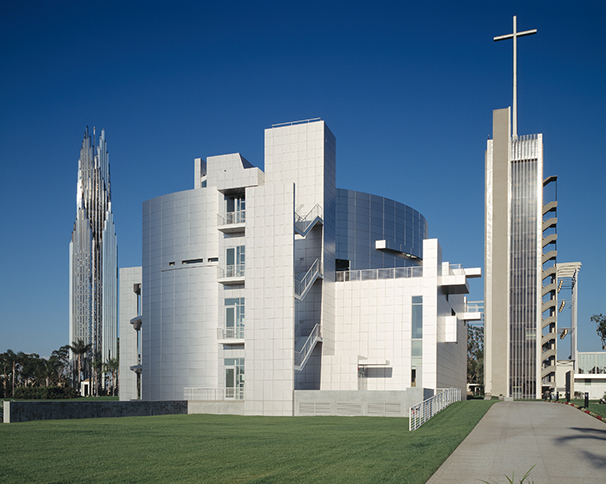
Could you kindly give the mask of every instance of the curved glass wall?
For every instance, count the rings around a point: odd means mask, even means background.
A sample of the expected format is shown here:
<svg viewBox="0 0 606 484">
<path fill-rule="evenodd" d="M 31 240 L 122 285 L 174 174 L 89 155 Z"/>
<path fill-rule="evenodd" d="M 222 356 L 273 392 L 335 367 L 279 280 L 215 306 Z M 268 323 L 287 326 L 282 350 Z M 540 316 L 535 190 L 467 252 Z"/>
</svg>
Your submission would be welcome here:
<svg viewBox="0 0 606 484">
<path fill-rule="evenodd" d="M 338 189 L 336 200 L 336 259 L 346 261 L 347 266 L 341 269 L 356 270 L 378 268 L 401 267 L 419 265 L 418 261 L 412 260 L 392 251 L 376 250 L 375 245 L 376 240 L 386 240 L 391 246 L 398 247 L 404 252 L 422 259 L 422 249 L 423 239 L 427 238 L 428 226 L 426 219 L 417 211 L 403 204 L 390 199 L 352 190 Z"/>
</svg>

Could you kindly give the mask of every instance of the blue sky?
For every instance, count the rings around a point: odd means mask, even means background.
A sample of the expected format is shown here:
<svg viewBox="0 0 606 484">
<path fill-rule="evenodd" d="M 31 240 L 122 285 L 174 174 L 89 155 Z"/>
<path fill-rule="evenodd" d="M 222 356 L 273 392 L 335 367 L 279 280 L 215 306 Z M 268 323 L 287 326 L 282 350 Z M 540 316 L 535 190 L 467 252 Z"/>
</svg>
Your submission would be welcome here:
<svg viewBox="0 0 606 484">
<path fill-rule="evenodd" d="M 144 200 L 171 192 L 193 188 L 193 158 L 240 151 L 254 165 L 263 167 L 263 130 L 275 123 L 322 117 L 337 137 L 337 186 L 393 198 L 420 211 L 429 221 L 429 235 L 440 239 L 445 260 L 469 267 L 483 266 L 484 204 L 484 153 L 494 110 L 511 105 L 512 41 L 494 43 L 492 37 L 512 32 L 512 15 L 518 15 L 518 30 L 538 29 L 538 34 L 518 40 L 519 134 L 544 133 L 545 176 L 558 174 L 559 262 L 582 261 L 579 285 L 579 351 L 593 351 L 601 349 L 590 315 L 605 312 L 603 242 L 606 235 L 602 194 L 606 171 L 606 4 L 602 2 L 500 2 L 487 0 L 472 2 L 307 2 L 106 2 L 34 1 L 4 2 L 0 5 L 0 199 L 1 203 L 0 350 L 35 352 L 45 356 L 68 341 L 68 245 L 74 221 L 77 163 L 85 126 L 105 128 L 110 156 L 114 218 L 118 235 L 120 267 L 141 265 L 141 205 Z M 474 280 L 470 300 L 483 300 L 483 281 Z"/>
</svg>

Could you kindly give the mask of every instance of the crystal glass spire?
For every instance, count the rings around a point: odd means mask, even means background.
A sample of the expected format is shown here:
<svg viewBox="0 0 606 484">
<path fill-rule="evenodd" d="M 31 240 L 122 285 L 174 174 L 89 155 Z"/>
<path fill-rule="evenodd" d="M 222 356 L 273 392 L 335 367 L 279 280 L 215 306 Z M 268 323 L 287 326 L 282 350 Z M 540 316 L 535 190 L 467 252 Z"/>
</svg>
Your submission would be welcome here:
<svg viewBox="0 0 606 484">
<path fill-rule="evenodd" d="M 82 143 L 78 165 L 78 175 L 76 199 L 76 217 L 69 247 L 70 272 L 69 319 L 70 344 L 80 339 L 91 346 L 91 356 L 105 363 L 111 358 L 117 358 L 117 241 L 111 205 L 111 188 L 109 159 L 104 130 L 102 130 L 96 147 L 95 130 L 91 139 L 87 128 Z"/>
</svg>

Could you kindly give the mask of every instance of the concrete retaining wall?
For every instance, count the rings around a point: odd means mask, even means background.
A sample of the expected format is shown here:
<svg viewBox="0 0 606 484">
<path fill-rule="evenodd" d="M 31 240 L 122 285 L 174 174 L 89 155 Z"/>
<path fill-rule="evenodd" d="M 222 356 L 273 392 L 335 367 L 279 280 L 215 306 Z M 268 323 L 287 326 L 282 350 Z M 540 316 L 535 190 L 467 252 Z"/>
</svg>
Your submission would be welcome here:
<svg viewBox="0 0 606 484">
<path fill-rule="evenodd" d="M 410 407 L 434 395 L 431 389 L 410 388 L 403 391 L 332 391 L 300 390 L 294 391 L 294 416 L 324 415 L 353 416 L 375 416 L 408 417 Z"/>
<path fill-rule="evenodd" d="M 244 401 L 240 400 L 241 401 L 188 401 L 188 414 L 207 414 L 230 415 L 245 415 Z"/>
<path fill-rule="evenodd" d="M 137 416 L 146 416 L 180 414 L 188 414 L 188 401 L 131 401 L 127 402 L 113 401 L 86 401 L 82 402 L 74 401 L 41 402 L 23 401 L 5 401 L 3 409 L 4 413 L 4 423 L 13 423 L 40 420 L 98 418 Z"/>
</svg>

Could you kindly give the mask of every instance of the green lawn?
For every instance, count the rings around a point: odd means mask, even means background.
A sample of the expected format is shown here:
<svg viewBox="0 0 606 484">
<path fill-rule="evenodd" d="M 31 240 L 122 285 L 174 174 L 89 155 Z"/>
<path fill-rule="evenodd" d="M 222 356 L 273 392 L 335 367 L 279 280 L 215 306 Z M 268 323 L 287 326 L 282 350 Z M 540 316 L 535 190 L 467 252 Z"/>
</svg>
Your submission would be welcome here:
<svg viewBox="0 0 606 484">
<path fill-rule="evenodd" d="M 606 405 L 597 403 L 600 400 L 589 400 L 589 410 L 605 418 L 606 418 Z M 579 406 L 584 407 L 584 399 L 571 399 L 571 403 L 573 403 Z"/>
<path fill-rule="evenodd" d="M 236 482 L 241 483 L 304 482 L 371 482 L 424 483 L 473 428 L 494 402 L 474 400 L 455 403 L 414 432 L 408 432 L 408 419 L 368 417 L 254 417 L 203 415 L 185 415 L 99 419 L 43 421 L 0 425 L 0 483 L 142 482 Z"/>
</svg>

